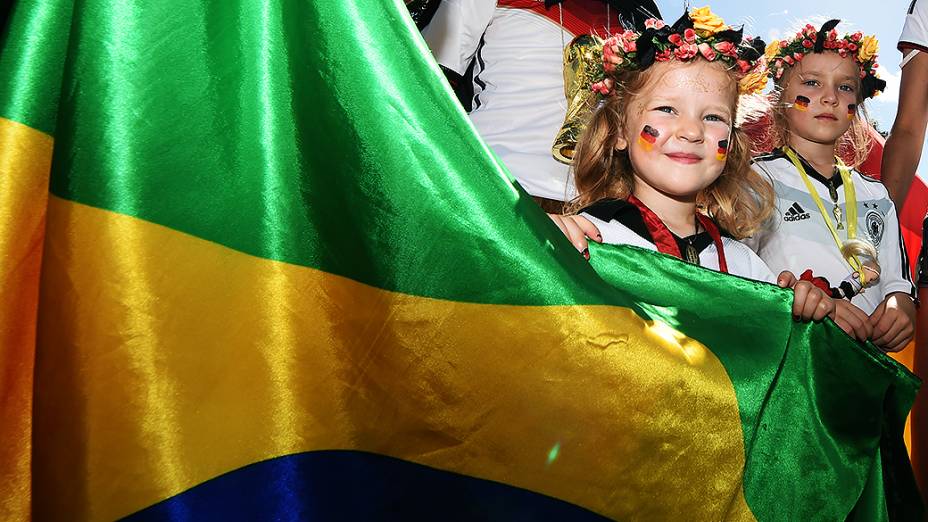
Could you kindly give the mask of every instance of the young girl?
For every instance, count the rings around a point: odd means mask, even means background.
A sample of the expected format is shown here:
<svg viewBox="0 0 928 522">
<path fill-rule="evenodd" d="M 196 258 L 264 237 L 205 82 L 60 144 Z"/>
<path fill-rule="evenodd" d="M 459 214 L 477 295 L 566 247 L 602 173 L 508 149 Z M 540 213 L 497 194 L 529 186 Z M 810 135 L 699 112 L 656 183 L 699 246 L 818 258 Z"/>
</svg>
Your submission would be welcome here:
<svg viewBox="0 0 928 522">
<path fill-rule="evenodd" d="M 773 111 L 772 137 L 774 153 L 755 159 L 755 167 L 769 177 L 777 197 L 777 211 L 749 243 L 772 269 L 791 270 L 827 290 L 837 300 L 837 316 L 852 324 L 857 338 L 868 338 L 888 352 L 902 349 L 912 337 L 914 312 L 912 284 L 895 208 L 882 183 L 865 177 L 854 169 L 867 155 L 870 144 L 863 102 L 886 85 L 875 76 L 877 42 L 873 36 L 864 37 L 860 32 L 838 36 L 834 19 L 817 30 L 808 24 L 791 39 L 773 43 L 766 49 L 770 75 L 774 80 L 780 98 Z M 851 152 L 855 160 L 847 167 L 837 156 L 839 150 Z"/>
<path fill-rule="evenodd" d="M 775 276 L 751 250 L 728 235 L 743 237 L 753 233 L 773 208 L 771 188 L 749 168 L 749 145 L 743 132 L 735 126 L 740 80 L 756 69 L 764 42 L 757 40 L 742 40 L 741 33 L 728 27 L 706 7 L 684 15 L 672 27 L 652 18 L 641 34 L 627 30 L 605 41 L 603 56 L 607 78 L 593 88 L 610 96 L 594 115 L 579 142 L 573 170 L 578 196 L 571 206 L 583 216 L 551 216 L 567 235 L 574 236 L 581 226 L 591 231 L 590 236 L 607 243 L 630 244 L 660 251 L 695 264 L 749 278 L 773 282 Z M 834 303 L 825 293 L 808 282 L 797 283 L 790 272 L 781 273 L 777 282 L 782 286 L 795 286 L 793 315 L 818 320 L 833 312 Z"/>
</svg>

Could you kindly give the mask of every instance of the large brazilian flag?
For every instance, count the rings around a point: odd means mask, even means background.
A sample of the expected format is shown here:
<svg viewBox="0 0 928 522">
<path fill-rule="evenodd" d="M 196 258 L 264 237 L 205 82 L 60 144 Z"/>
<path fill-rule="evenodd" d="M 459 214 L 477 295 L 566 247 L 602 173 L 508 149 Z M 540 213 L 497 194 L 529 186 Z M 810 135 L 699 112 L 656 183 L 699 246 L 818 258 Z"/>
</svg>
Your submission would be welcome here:
<svg viewBox="0 0 928 522">
<path fill-rule="evenodd" d="M 920 507 L 900 435 L 918 380 L 870 345 L 857 345 L 831 324 L 800 324 L 790 318 L 791 294 L 770 285 L 704 270 L 655 253 L 627 247 L 594 247 L 592 267 L 575 252 L 488 150 L 454 100 L 400 0 L 157 0 L 47 0 L 17 2 L 0 43 L 0 519 L 72 520 L 447 519 L 488 520 L 880 520 L 919 516 Z"/>
</svg>

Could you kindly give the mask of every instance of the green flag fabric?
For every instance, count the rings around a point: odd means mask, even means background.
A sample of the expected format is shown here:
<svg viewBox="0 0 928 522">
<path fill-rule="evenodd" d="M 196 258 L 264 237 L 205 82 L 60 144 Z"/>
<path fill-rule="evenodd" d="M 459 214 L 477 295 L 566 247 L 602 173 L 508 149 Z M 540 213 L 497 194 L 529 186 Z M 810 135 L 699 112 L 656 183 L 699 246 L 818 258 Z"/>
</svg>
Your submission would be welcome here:
<svg viewBox="0 0 928 522">
<path fill-rule="evenodd" d="M 363 519 L 882 520 L 921 515 L 902 440 L 903 423 L 917 388 L 917 379 L 872 346 L 854 343 L 833 324 L 800 324 L 790 318 L 791 294 L 774 286 L 706 270 L 633 247 L 594 247 L 592 266 L 579 256 L 482 142 L 454 98 L 400 0 L 163 2 L 57 0 L 15 4 L 0 50 L 0 197 L 9 220 L 0 225 L 0 245 L 10 245 L 0 280 L 19 281 L 0 312 L 0 385 L 0 408 L 5 426 L 0 475 L 12 488 L 0 496 L 0 518 L 71 519 Z"/>
</svg>

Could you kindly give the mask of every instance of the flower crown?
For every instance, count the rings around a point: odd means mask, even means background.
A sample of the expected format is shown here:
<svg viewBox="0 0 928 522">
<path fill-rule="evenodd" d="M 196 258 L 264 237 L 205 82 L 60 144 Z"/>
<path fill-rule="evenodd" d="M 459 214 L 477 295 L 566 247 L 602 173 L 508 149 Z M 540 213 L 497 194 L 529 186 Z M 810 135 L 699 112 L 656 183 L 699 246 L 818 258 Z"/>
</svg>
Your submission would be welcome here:
<svg viewBox="0 0 928 522">
<path fill-rule="evenodd" d="M 835 28 L 840 21 L 835 19 L 827 22 L 818 30 L 808 23 L 791 39 L 770 42 L 765 52 L 768 65 L 768 75 L 775 80 L 780 79 L 787 68 L 799 62 L 807 53 L 822 53 L 826 50 L 837 52 L 842 58 L 852 56 L 859 67 L 862 92 L 865 98 L 871 98 L 886 88 L 886 82 L 877 76 L 877 65 L 878 40 L 872 35 L 864 36 L 860 31 L 839 37 Z"/>
<path fill-rule="evenodd" d="M 701 57 L 708 61 L 722 61 L 743 75 L 739 85 L 741 94 L 759 92 L 766 84 L 763 55 L 764 43 L 760 38 L 743 38 L 743 27 L 736 30 L 730 27 L 707 7 L 702 7 L 683 14 L 673 25 L 668 25 L 661 20 L 652 18 L 645 21 L 645 29 L 640 32 L 629 30 L 620 31 L 604 41 L 602 49 L 602 79 L 590 86 L 592 90 L 604 95 L 612 94 L 616 76 L 625 71 L 642 70 L 657 62 L 673 60 L 688 61 Z"/>
</svg>

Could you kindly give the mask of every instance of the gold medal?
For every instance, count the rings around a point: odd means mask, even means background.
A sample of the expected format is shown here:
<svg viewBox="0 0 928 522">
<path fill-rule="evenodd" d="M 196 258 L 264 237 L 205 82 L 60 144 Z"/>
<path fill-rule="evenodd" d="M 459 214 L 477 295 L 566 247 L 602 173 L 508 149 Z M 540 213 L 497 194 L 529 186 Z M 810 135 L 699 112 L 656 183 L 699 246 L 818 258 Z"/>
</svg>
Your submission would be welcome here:
<svg viewBox="0 0 928 522">
<path fill-rule="evenodd" d="M 695 248 L 690 242 L 686 247 L 685 251 L 686 260 L 688 263 L 699 265 L 699 258 Z"/>
</svg>

